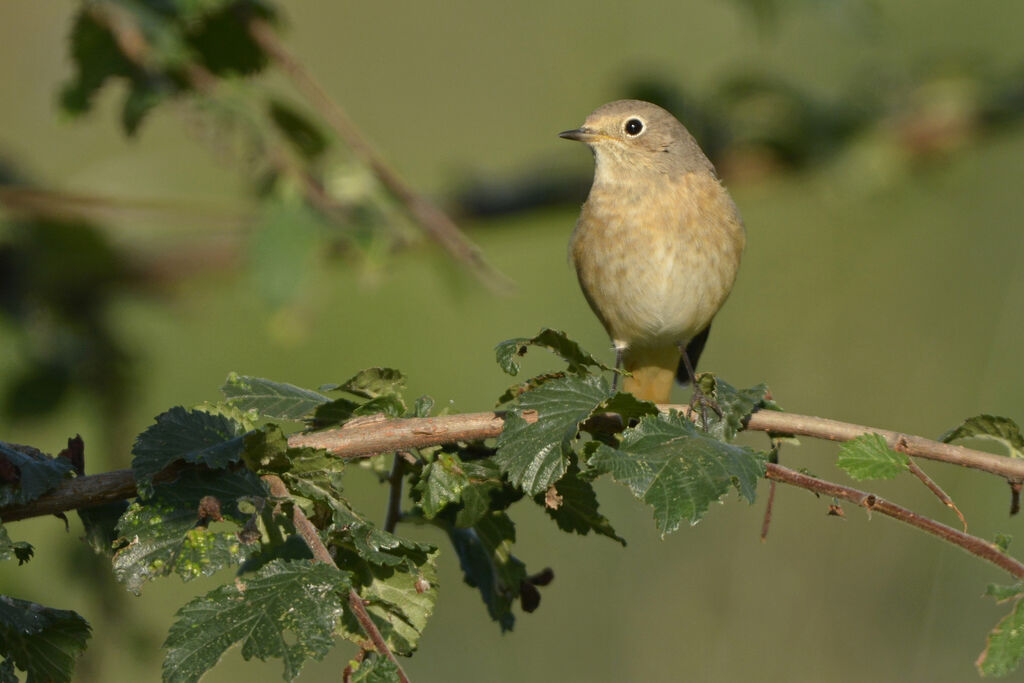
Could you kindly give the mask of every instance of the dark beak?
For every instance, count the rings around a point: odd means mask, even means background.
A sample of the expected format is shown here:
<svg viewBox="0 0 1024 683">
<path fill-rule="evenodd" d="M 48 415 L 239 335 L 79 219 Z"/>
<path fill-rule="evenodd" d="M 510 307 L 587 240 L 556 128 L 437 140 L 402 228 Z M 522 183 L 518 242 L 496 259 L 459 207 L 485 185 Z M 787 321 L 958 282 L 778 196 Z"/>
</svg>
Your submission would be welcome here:
<svg viewBox="0 0 1024 683">
<path fill-rule="evenodd" d="M 584 128 L 564 131 L 558 134 L 559 137 L 566 139 L 583 142 L 589 142 L 595 139 L 596 135 L 592 129 Z"/>
</svg>

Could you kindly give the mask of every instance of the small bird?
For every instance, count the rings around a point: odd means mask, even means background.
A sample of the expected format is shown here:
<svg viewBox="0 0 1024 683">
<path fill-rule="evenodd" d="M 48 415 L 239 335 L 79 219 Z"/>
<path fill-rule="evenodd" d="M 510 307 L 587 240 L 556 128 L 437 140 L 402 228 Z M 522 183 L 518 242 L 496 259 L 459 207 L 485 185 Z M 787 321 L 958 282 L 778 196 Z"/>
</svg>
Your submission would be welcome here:
<svg viewBox="0 0 1024 683">
<path fill-rule="evenodd" d="M 674 378 L 684 385 L 695 379 L 694 371 L 708 336 L 712 319 L 724 303 L 734 283 L 747 237 L 737 208 L 718 179 L 714 167 L 685 127 L 671 113 L 652 103 L 622 99 L 602 106 L 589 115 L 580 128 L 559 133 L 560 137 L 586 143 L 595 154 L 594 180 L 570 241 L 570 253 L 585 298 L 611 338 L 616 351 L 616 366 L 632 373 L 624 379 L 623 388 L 640 399 L 668 403 Z M 695 385 L 695 399 L 707 400 Z"/>
</svg>

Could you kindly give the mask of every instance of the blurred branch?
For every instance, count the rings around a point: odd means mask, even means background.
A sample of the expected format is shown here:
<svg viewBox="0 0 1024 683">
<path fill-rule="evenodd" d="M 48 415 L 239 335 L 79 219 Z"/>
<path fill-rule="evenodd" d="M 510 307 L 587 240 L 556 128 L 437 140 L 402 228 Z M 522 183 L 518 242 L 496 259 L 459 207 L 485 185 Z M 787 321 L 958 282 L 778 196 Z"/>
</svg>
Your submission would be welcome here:
<svg viewBox="0 0 1024 683">
<path fill-rule="evenodd" d="M 251 17 L 248 21 L 248 29 L 251 36 L 261 47 L 289 76 L 298 88 L 367 167 L 371 169 L 377 178 L 401 204 L 412 218 L 443 248 L 457 260 L 470 266 L 479 277 L 494 289 L 507 289 L 511 284 L 510 280 L 486 262 L 479 248 L 468 240 L 452 220 L 440 209 L 427 199 L 413 190 L 383 158 L 365 138 L 341 107 L 332 99 L 310 73 L 279 41 L 270 23 L 260 17 Z"/>
</svg>

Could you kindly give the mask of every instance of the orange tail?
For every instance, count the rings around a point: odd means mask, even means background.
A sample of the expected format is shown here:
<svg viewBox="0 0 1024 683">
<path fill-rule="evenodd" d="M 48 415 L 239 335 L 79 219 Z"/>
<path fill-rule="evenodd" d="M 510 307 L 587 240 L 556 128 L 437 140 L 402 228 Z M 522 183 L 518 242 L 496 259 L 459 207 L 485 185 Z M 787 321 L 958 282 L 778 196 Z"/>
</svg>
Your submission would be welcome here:
<svg viewBox="0 0 1024 683">
<path fill-rule="evenodd" d="M 623 367 L 632 373 L 632 377 L 625 377 L 623 381 L 623 390 L 631 393 L 639 399 L 660 403 L 668 403 L 680 361 L 680 354 L 678 348 L 674 346 L 654 348 L 627 349 L 623 356 Z"/>
</svg>

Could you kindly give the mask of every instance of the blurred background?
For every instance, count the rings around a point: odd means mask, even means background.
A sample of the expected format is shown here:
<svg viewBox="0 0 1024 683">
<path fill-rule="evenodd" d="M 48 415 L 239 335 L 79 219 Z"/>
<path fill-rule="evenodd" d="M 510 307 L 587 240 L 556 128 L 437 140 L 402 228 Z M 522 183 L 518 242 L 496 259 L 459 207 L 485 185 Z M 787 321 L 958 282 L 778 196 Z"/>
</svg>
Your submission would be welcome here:
<svg viewBox="0 0 1024 683">
<path fill-rule="evenodd" d="M 132 439 L 167 407 L 213 400 L 230 370 L 314 388 L 380 364 L 408 374 L 411 398 L 425 393 L 455 412 L 488 410 L 510 381 L 493 362 L 494 343 L 554 326 L 611 361 L 610 343 L 579 292 L 566 256 L 567 241 L 593 172 L 589 153 L 556 137 L 605 101 L 627 97 L 651 98 L 678 114 L 717 164 L 748 225 L 748 247 L 733 295 L 718 317 L 701 365 L 740 387 L 766 381 L 784 409 L 933 437 L 982 412 L 1024 419 L 1019 353 L 1024 329 L 1024 125 L 1024 5 L 997 1 L 737 0 L 730 2 L 529 2 L 493 4 L 458 1 L 446 3 L 289 3 L 279 22 L 284 43 L 408 183 L 445 206 L 516 289 L 495 293 L 423 236 L 344 146 L 286 122 L 303 100 L 279 69 L 269 68 L 254 82 L 226 80 L 215 107 L 177 97 L 134 119 L 121 81 L 82 99 L 68 45 L 78 4 L 13 2 L 0 9 L 0 305 L 0 438 L 56 453 L 76 432 L 84 437 L 88 473 L 129 466 Z M 758 540 L 767 486 L 753 507 L 730 499 L 697 526 L 659 539 L 650 512 L 620 486 L 601 482 L 602 509 L 630 545 L 561 533 L 538 507 L 514 506 L 518 555 L 531 570 L 555 569 L 539 609 L 502 637 L 439 533 L 398 529 L 442 546 L 441 593 L 435 615 L 406 670 L 414 681 L 738 681 L 967 681 L 987 632 L 1007 610 L 980 596 L 988 582 L 1010 583 L 998 570 L 895 522 L 848 507 L 845 519 L 825 515 L 830 501 L 780 488 L 767 543 Z M 158 680 L 163 640 L 177 607 L 219 581 L 159 580 L 135 599 L 113 580 L 108 563 L 77 541 L 82 526 L 72 516 L 70 531 L 52 517 L 7 525 L 11 538 L 36 544 L 36 558 L 26 567 L 0 566 L 0 592 L 81 613 L 95 630 L 75 677 L 83 681 Z M 346 215 L 330 223 L 302 208 L 302 183 L 264 167 L 238 112 L 253 92 L 281 99 L 278 125 L 308 143 L 304 158 Z M 1018 534 L 1024 519 L 1009 517 L 1007 484 L 977 473 L 923 463 L 963 510 L 975 535 Z M 950 524 L 956 518 L 910 478 L 861 486 Z M 837 480 L 834 446 L 806 440 L 781 452 L 782 463 Z M 275 679 L 282 664 L 244 663 L 237 648 L 203 680 Z M 386 494 L 372 475 L 352 467 L 347 492 L 358 508 L 384 516 Z M 326 661 L 307 665 L 303 680 L 335 680 L 354 649 L 342 644 Z M 537 351 L 524 369 L 538 373 L 558 365 Z M 744 435 L 747 443 L 764 447 L 764 435 Z"/>
</svg>

